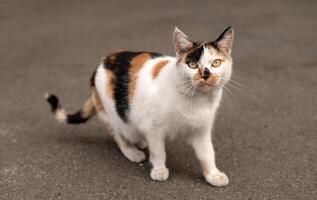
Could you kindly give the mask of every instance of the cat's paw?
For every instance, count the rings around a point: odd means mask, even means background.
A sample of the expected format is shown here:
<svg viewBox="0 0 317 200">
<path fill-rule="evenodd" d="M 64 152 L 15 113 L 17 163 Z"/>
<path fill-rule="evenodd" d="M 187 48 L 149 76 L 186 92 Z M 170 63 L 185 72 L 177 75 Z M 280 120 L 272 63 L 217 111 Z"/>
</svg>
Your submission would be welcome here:
<svg viewBox="0 0 317 200">
<path fill-rule="evenodd" d="M 143 154 L 145 153 L 141 151 L 136 149 L 131 149 L 125 153 L 125 155 L 130 161 L 139 163 L 140 162 L 144 161 L 146 158 L 145 154 Z"/>
<path fill-rule="evenodd" d="M 156 181 L 164 181 L 168 179 L 169 175 L 169 171 L 168 169 L 164 167 L 165 168 L 153 168 L 151 171 L 151 178 Z"/>
<path fill-rule="evenodd" d="M 229 180 L 225 173 L 219 172 L 218 173 L 212 174 L 207 175 L 205 178 L 208 183 L 214 186 L 219 187 L 225 186 L 229 184 Z"/>
</svg>

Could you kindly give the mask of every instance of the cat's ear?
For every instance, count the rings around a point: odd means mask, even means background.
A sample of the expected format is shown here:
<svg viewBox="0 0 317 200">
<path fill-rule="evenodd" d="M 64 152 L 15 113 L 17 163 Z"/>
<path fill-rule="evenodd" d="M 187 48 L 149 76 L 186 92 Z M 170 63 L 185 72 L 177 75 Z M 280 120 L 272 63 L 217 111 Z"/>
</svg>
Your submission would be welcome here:
<svg viewBox="0 0 317 200">
<path fill-rule="evenodd" d="M 177 53 L 181 53 L 186 52 L 187 49 L 191 47 L 192 47 L 193 44 L 183 32 L 176 27 L 175 28 L 173 34 L 173 42 L 175 50 Z"/>
<path fill-rule="evenodd" d="M 232 49 L 234 37 L 234 32 L 232 27 L 230 26 L 223 31 L 223 32 L 215 41 L 217 45 L 217 46 L 220 50 L 230 54 Z"/>
</svg>

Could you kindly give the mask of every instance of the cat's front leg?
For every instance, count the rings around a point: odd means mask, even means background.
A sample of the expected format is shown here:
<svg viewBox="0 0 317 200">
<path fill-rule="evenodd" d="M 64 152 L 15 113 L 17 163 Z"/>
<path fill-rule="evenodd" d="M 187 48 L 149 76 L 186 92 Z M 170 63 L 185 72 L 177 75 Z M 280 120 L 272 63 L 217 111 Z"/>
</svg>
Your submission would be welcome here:
<svg viewBox="0 0 317 200">
<path fill-rule="evenodd" d="M 207 128 L 207 129 L 202 130 L 198 133 L 196 133 L 190 138 L 190 142 L 194 149 L 197 157 L 199 161 L 205 178 L 208 183 L 214 186 L 220 187 L 228 184 L 229 180 L 225 173 L 221 172 L 216 166 L 215 159 L 215 154 L 211 139 L 211 128 Z"/>
<path fill-rule="evenodd" d="M 150 156 L 150 162 L 152 163 L 153 167 L 150 174 L 152 179 L 158 181 L 164 181 L 168 179 L 169 175 L 169 171 L 166 167 L 165 163 L 166 161 L 165 142 L 165 138 L 163 134 L 161 133 L 152 133 L 154 134 L 147 135 L 146 139 L 147 138 Z"/>
</svg>

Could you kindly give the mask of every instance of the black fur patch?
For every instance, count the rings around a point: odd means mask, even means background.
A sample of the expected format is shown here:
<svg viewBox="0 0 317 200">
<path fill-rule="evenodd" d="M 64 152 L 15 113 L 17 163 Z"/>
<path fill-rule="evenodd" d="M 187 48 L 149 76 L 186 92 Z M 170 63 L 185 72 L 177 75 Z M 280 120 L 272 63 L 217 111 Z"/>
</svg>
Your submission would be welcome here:
<svg viewBox="0 0 317 200">
<path fill-rule="evenodd" d="M 204 45 L 209 48 L 211 47 L 217 50 L 218 52 L 219 50 L 219 49 L 216 42 L 214 40 L 213 42 L 209 42 Z"/>
<path fill-rule="evenodd" d="M 52 95 L 52 94 L 48 96 L 47 99 L 47 100 L 51 107 L 52 112 L 55 113 L 55 112 L 59 106 L 59 102 L 58 98 L 54 95 Z"/>
<path fill-rule="evenodd" d="M 218 51 L 220 51 L 220 50 L 217 43 L 223 39 L 226 35 L 227 34 L 231 31 L 232 31 L 232 27 L 230 26 L 226 28 L 215 41 L 206 43 L 205 46 L 210 47 L 212 47 Z"/>
<path fill-rule="evenodd" d="M 162 56 L 162 54 L 149 52 L 136 52 L 125 51 L 114 54 L 113 54 L 108 57 L 104 60 L 104 67 L 107 69 L 112 71 L 115 77 L 112 81 L 112 88 L 113 86 L 115 104 L 117 113 L 124 122 L 128 122 L 129 103 L 128 100 L 128 86 L 130 81 L 129 72 L 130 64 L 132 59 L 137 56 L 143 53 L 147 53 L 153 58 Z"/>
<path fill-rule="evenodd" d="M 89 118 L 84 118 L 83 115 L 82 111 L 78 111 L 77 113 L 73 114 L 68 114 L 67 117 L 67 123 L 72 124 L 77 124 L 86 122 L 88 119 Z"/>
<path fill-rule="evenodd" d="M 215 43 L 219 42 L 221 40 L 231 31 L 232 31 L 232 27 L 230 26 L 228 27 L 227 27 L 215 41 Z"/>
<path fill-rule="evenodd" d="M 98 71 L 95 70 L 92 75 L 90 79 L 90 83 L 91 87 L 94 87 L 95 85 L 95 80 L 96 72 Z"/>
<path fill-rule="evenodd" d="M 190 62 L 196 62 L 196 64 L 199 60 L 202 54 L 204 49 L 204 45 L 203 44 L 199 44 L 195 43 L 194 42 L 193 47 L 194 45 L 193 50 L 192 50 L 187 54 L 185 62 L 188 64 Z"/>
</svg>

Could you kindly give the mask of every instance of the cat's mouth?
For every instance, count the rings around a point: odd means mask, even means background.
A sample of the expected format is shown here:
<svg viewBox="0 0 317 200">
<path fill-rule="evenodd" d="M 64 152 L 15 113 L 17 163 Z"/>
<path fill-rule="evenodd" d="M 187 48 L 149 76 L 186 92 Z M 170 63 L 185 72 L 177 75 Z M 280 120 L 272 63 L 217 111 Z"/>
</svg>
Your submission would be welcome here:
<svg viewBox="0 0 317 200">
<path fill-rule="evenodd" d="M 212 89 L 213 88 L 217 87 L 217 84 L 213 82 L 212 83 L 207 81 L 201 81 L 198 83 L 198 87 L 203 91 L 208 91 Z"/>
<path fill-rule="evenodd" d="M 211 77 L 206 80 L 203 79 L 198 82 L 197 85 L 202 91 L 208 91 L 214 88 L 220 87 L 219 86 L 220 80 L 218 76 L 213 76 L 215 77 Z"/>
</svg>

